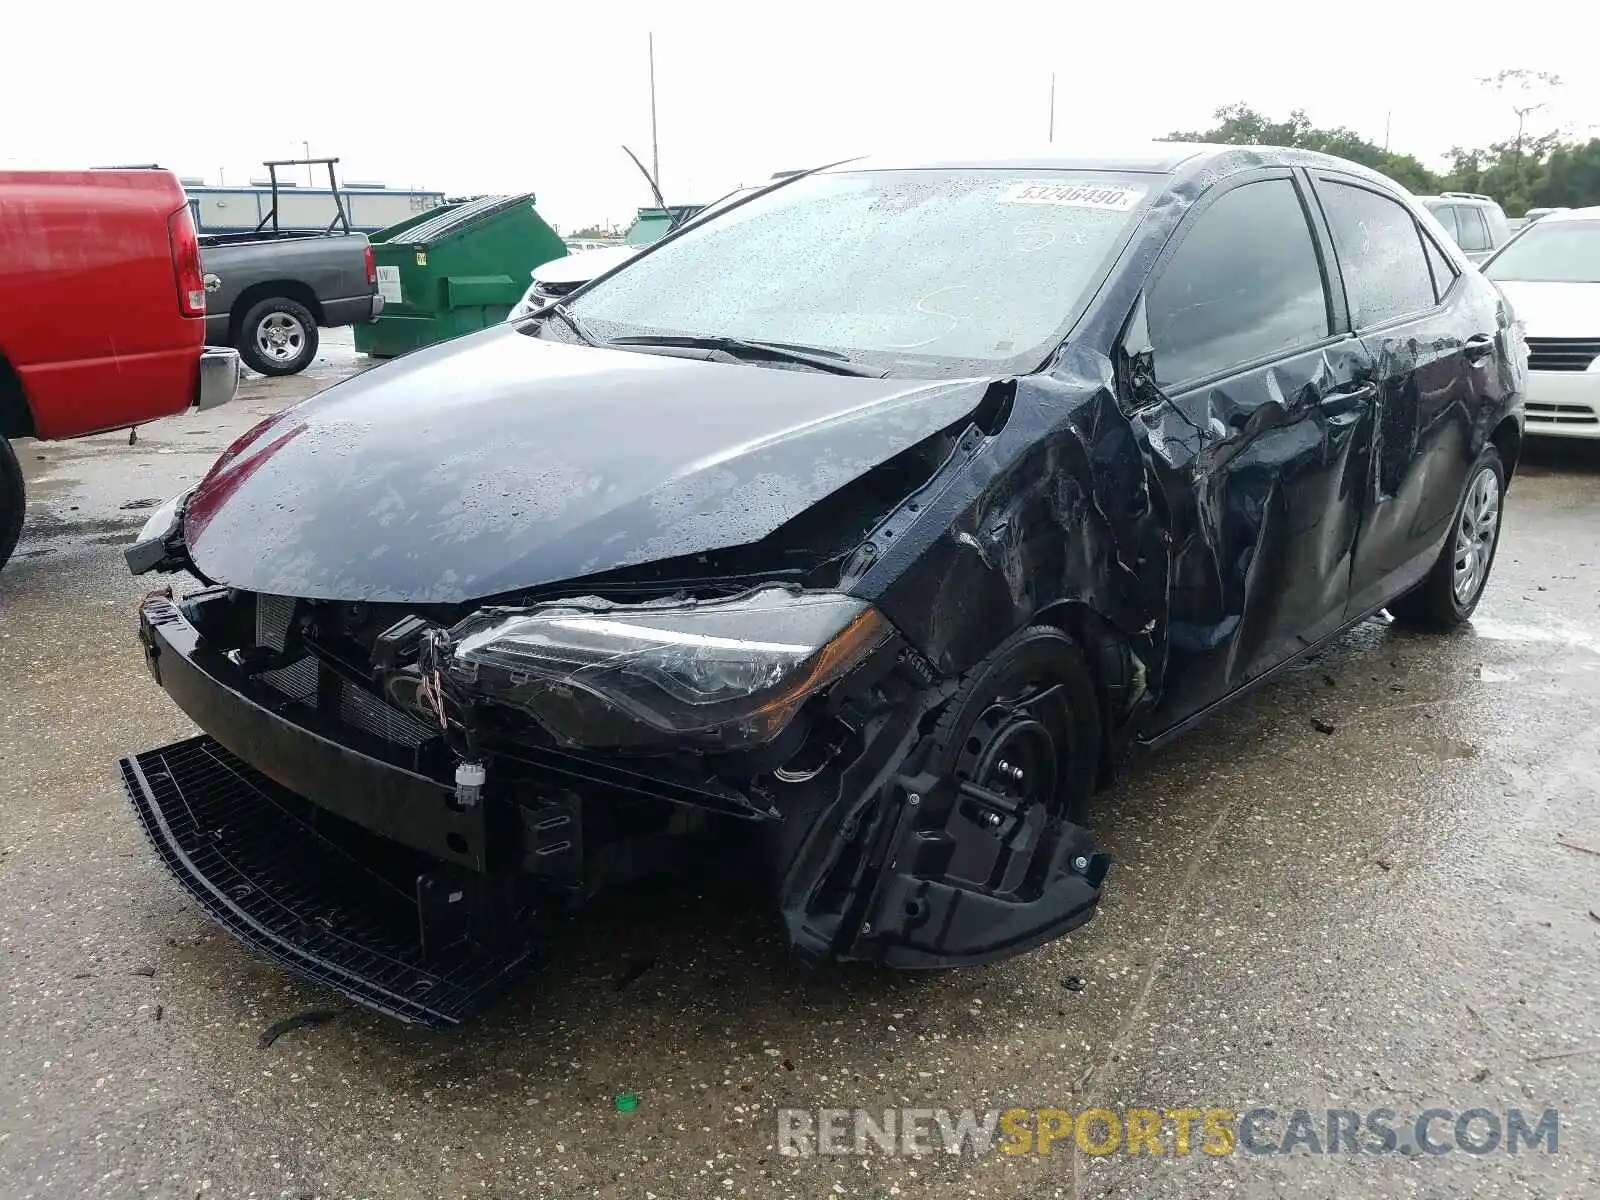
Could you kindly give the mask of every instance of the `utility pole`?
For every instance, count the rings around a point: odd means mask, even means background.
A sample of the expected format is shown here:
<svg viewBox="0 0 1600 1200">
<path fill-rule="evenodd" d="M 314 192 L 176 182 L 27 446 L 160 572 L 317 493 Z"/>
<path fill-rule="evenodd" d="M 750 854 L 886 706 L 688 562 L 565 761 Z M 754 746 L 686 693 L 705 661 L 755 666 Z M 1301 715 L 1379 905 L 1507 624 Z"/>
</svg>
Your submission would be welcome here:
<svg viewBox="0 0 1600 1200">
<path fill-rule="evenodd" d="M 1055 96 L 1056 74 L 1052 71 L 1050 79 L 1049 108 L 1049 130 L 1048 141 L 1053 143 L 1055 108 Z"/>
<path fill-rule="evenodd" d="M 307 166 L 308 178 L 308 186 L 315 186 L 315 181 L 312 167 L 308 162 Z M 309 145 L 309 141 L 303 141 L 302 144 L 304 151 L 303 158 L 310 159 Z"/>
<path fill-rule="evenodd" d="M 660 182 L 655 79 L 653 44 L 653 31 L 648 34 L 650 103 L 652 135 L 652 171 L 658 188 Z"/>
<path fill-rule="evenodd" d="M 1384 151 L 1389 153 L 1392 116 L 1392 109 L 1386 112 Z"/>
</svg>

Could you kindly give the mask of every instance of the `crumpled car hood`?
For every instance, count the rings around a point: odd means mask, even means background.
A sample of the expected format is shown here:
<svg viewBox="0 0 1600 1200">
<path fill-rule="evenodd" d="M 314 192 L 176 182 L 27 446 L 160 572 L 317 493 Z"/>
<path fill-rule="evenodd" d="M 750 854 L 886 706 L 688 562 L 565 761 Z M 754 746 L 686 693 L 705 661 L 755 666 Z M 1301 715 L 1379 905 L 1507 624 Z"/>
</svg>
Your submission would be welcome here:
<svg viewBox="0 0 1600 1200">
<path fill-rule="evenodd" d="M 255 427 L 224 453 L 188 501 L 184 535 L 194 564 L 207 578 L 242 589 L 306 598 L 455 604 L 636 564 L 753 543 L 868 470 L 972 411 L 988 381 L 881 380 L 608 350 L 543 341 L 502 326 L 418 352 L 360 375 Z"/>
</svg>

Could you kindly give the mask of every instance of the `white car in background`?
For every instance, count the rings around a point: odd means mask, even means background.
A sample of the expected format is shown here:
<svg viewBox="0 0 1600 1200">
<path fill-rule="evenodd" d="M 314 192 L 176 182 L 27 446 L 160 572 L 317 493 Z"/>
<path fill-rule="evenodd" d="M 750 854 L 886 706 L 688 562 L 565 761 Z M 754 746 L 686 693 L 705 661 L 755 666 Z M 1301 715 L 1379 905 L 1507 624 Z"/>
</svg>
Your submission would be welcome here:
<svg viewBox="0 0 1600 1200">
<path fill-rule="evenodd" d="M 1481 266 L 1484 274 L 1498 285 L 1523 323 L 1530 352 L 1526 426 L 1527 434 L 1600 439 L 1600 210 L 1599 206 L 1550 213 L 1531 223 Z"/>
</svg>

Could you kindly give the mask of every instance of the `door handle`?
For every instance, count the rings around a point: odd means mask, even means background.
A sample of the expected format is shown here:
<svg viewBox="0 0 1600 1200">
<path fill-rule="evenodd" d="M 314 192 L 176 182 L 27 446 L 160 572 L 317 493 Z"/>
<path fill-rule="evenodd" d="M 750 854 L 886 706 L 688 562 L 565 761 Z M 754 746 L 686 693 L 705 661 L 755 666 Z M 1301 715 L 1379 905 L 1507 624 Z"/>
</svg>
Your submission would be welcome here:
<svg viewBox="0 0 1600 1200">
<path fill-rule="evenodd" d="M 1495 350 L 1495 340 L 1488 335 L 1478 334 L 1467 339 L 1463 346 L 1463 352 L 1467 361 L 1476 363 L 1486 358 Z"/>
</svg>

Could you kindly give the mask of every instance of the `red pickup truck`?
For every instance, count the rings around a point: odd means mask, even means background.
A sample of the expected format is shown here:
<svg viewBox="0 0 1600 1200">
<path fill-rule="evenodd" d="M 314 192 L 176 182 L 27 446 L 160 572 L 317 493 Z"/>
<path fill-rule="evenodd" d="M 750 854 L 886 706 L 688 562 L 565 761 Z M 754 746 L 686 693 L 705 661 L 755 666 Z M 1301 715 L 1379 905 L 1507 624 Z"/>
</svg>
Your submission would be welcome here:
<svg viewBox="0 0 1600 1200">
<path fill-rule="evenodd" d="M 183 189 L 172 172 L 155 169 L 0 173 L 0 566 L 7 560 L 20 534 L 24 503 L 23 477 L 10 441 L 19 438 L 59 439 L 138 425 L 194 407 L 206 409 L 231 400 L 238 385 L 239 361 L 235 350 L 205 348 L 205 294 L 197 235 Z"/>
</svg>

